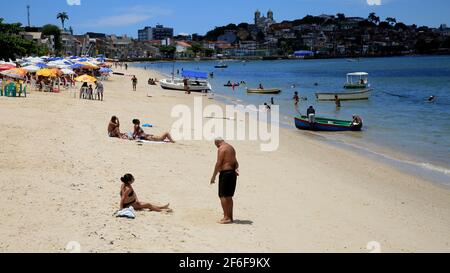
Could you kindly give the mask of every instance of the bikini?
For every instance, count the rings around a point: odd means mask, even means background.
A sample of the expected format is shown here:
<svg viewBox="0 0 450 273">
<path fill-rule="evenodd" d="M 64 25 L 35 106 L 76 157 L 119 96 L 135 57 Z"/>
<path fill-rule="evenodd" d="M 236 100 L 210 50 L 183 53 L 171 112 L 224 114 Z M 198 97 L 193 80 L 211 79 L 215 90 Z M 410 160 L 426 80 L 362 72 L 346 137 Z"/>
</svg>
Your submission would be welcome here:
<svg viewBox="0 0 450 273">
<path fill-rule="evenodd" d="M 131 206 L 136 203 L 136 200 L 133 201 L 128 203 L 124 203 L 123 206 L 125 208 L 127 208 Z M 130 198 L 134 196 L 134 191 L 131 191 L 129 195 L 127 196 Z M 122 197 L 122 192 L 120 192 L 120 196 Z"/>
</svg>

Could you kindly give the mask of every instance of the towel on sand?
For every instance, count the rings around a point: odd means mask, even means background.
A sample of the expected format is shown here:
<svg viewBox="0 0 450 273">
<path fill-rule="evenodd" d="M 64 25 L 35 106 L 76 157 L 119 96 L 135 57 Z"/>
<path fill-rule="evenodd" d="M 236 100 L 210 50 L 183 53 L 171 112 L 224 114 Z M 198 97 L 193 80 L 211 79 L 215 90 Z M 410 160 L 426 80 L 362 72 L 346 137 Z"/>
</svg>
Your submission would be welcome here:
<svg viewBox="0 0 450 273">
<path fill-rule="evenodd" d="M 141 140 L 136 141 L 141 144 L 166 144 L 169 142 L 161 141 L 153 141 Z"/>
<path fill-rule="evenodd" d="M 135 211 L 133 207 L 131 206 L 127 208 L 125 208 L 121 210 L 116 213 L 116 217 L 126 218 L 131 219 L 135 219 L 136 217 Z"/>
</svg>

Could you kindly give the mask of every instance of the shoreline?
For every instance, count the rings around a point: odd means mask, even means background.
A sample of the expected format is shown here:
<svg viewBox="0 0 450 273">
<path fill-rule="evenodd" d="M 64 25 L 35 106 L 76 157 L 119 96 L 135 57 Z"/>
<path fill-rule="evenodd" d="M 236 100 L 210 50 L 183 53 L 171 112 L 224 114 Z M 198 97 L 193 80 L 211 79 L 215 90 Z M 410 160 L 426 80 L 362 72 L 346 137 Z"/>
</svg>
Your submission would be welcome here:
<svg viewBox="0 0 450 273">
<path fill-rule="evenodd" d="M 272 153 L 262 153 L 257 141 L 231 141 L 237 151 L 241 169 L 235 203 L 236 225 L 220 226 L 215 223 L 222 216 L 216 188 L 208 185 L 218 151 L 210 141 L 181 141 L 177 144 L 153 145 L 139 145 L 135 142 L 108 138 L 106 134 L 107 122 L 113 114 L 120 118 L 122 132 L 129 132 L 132 128 L 131 119 L 136 118 L 154 125 L 147 133 L 159 134 L 170 129 L 175 119 L 169 116 L 173 106 L 182 104 L 192 107 L 194 94 L 188 97 L 182 92 L 169 92 L 146 84 L 147 77 L 161 77 L 157 72 L 130 67 L 126 74 L 136 74 L 139 80 L 137 92 L 132 92 L 130 77 L 112 76 L 111 80 L 105 82 L 105 102 L 74 99 L 70 92 L 64 91 L 60 94 L 31 92 L 26 99 L 0 98 L 0 114 L 5 118 L 0 120 L 2 143 L 0 159 L 14 164 L 0 166 L 3 178 L 0 182 L 2 209 L 5 216 L 0 233 L 0 252 L 68 252 L 65 245 L 73 241 L 81 243 L 81 252 L 211 252 L 229 253 L 368 252 L 367 243 L 374 241 L 380 242 L 382 252 L 450 252 L 450 208 L 449 191 L 383 164 L 354 153 L 280 128 L 280 149 Z M 138 211 L 136 220 L 117 219 L 110 215 L 117 210 L 119 199 L 120 177 L 131 172 L 136 178 L 135 190 L 141 200 L 159 203 L 170 203 L 175 212 L 170 215 Z"/>
<path fill-rule="evenodd" d="M 351 149 L 355 149 L 355 153 L 370 157 L 387 165 L 393 164 L 396 169 L 411 175 L 418 175 L 424 179 L 439 186 L 449 189 L 450 187 L 450 169 L 443 164 L 426 162 L 425 160 L 419 157 L 375 143 L 370 143 L 370 145 L 361 145 L 361 143 L 352 142 L 352 140 L 347 136 L 340 136 L 337 140 L 334 135 L 326 135 L 314 132 L 309 132 L 306 134 L 316 136 L 320 138 L 319 141 L 331 144 L 342 149 L 350 148 Z M 223 94 L 218 94 L 211 92 L 216 97 L 222 98 L 218 101 L 226 106 L 227 103 L 238 104 L 245 104 L 245 102 Z M 298 130 L 290 123 L 285 122 L 283 119 L 289 120 L 291 116 L 280 113 L 280 123 L 281 127 L 298 134 Z M 161 78 L 166 77 L 171 77 L 171 75 L 149 68 L 154 72 L 159 73 Z M 145 70 L 140 67 L 132 66 L 138 69 Z"/>
<path fill-rule="evenodd" d="M 300 58 L 289 57 L 283 56 L 270 56 L 266 58 L 262 57 L 244 57 L 222 58 L 194 58 L 172 59 L 145 58 L 125 59 L 121 59 L 120 62 L 127 62 L 132 64 L 136 63 L 157 62 L 192 62 L 197 61 L 201 62 L 216 61 L 222 60 L 223 61 L 241 61 L 245 60 L 252 61 L 262 61 L 285 60 L 299 61 L 318 60 L 331 60 L 354 59 L 360 59 L 383 58 L 408 57 L 423 57 L 446 56 L 450 56 L 450 52 L 448 53 L 425 54 L 387 55 L 361 56 L 346 56 L 324 57 Z"/>
</svg>

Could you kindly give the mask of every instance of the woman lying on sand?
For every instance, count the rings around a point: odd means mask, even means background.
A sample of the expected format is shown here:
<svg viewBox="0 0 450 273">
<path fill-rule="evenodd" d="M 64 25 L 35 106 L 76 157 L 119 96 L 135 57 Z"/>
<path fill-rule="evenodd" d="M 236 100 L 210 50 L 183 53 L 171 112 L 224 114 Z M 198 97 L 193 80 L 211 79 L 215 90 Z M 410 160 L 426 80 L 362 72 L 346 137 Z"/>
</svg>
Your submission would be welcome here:
<svg viewBox="0 0 450 273">
<path fill-rule="evenodd" d="M 115 138 L 128 139 L 128 137 L 127 135 L 120 132 L 120 124 L 119 119 L 115 116 L 113 116 L 110 121 L 108 127 L 108 133 L 109 137 Z"/>
<path fill-rule="evenodd" d="M 169 208 L 169 204 L 162 206 L 156 206 L 149 203 L 140 203 L 132 186 L 135 181 L 133 175 L 127 174 L 121 178 L 122 184 L 120 194 L 121 198 L 120 203 L 120 210 L 127 208 L 131 206 L 136 210 L 140 210 L 149 209 L 150 211 L 163 212 L 172 212 L 172 209 Z"/>
<path fill-rule="evenodd" d="M 140 127 L 140 122 L 137 118 L 133 120 L 134 128 L 133 138 L 137 140 L 157 141 L 164 141 L 168 140 L 172 143 L 176 143 L 175 142 L 169 133 L 162 134 L 164 135 L 160 137 L 148 134 L 145 134 L 144 130 Z"/>
</svg>

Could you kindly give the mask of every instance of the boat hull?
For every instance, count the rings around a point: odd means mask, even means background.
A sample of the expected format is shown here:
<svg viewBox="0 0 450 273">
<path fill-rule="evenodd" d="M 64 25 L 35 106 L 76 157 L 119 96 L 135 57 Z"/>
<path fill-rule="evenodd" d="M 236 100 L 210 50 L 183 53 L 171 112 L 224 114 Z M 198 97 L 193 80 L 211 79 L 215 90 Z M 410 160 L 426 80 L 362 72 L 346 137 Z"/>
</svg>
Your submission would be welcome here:
<svg viewBox="0 0 450 273">
<path fill-rule="evenodd" d="M 346 89 L 364 89 L 369 87 L 368 84 L 345 84 L 344 87 Z"/>
<path fill-rule="evenodd" d="M 247 89 L 247 93 L 256 94 L 277 94 L 281 93 L 281 90 L 279 89 Z"/>
<path fill-rule="evenodd" d="M 370 88 L 369 90 L 365 90 L 356 92 L 346 92 L 326 93 L 316 93 L 316 96 L 317 100 L 322 101 L 334 101 L 335 99 L 336 94 L 341 101 L 362 100 L 367 100 L 370 98 L 372 91 Z"/>
<path fill-rule="evenodd" d="M 304 116 L 300 117 L 295 117 L 295 125 L 297 129 L 302 130 L 316 131 L 333 132 L 357 131 L 361 131 L 363 125 L 362 123 L 358 125 L 353 125 L 351 121 L 345 121 L 329 119 L 321 118 L 316 118 L 316 123 L 310 123 L 307 117 Z"/>
<path fill-rule="evenodd" d="M 181 91 L 185 91 L 184 83 L 180 82 L 174 82 L 170 80 L 162 80 L 160 81 L 160 85 L 163 89 L 170 90 Z M 202 85 L 194 85 L 190 84 L 188 89 L 192 92 L 201 92 L 210 91 L 211 87 L 209 83 L 208 84 Z"/>
</svg>

